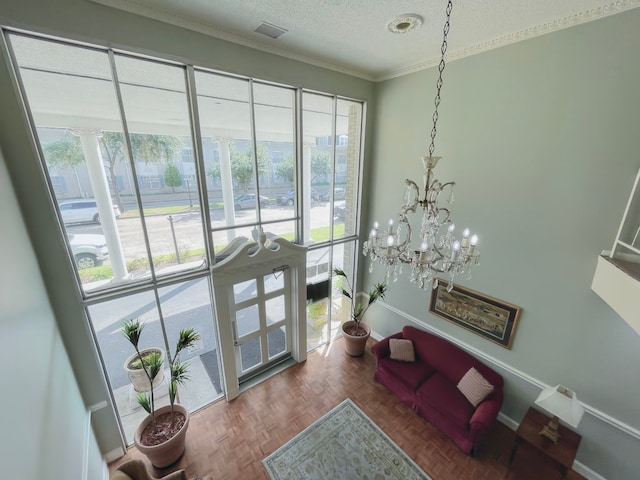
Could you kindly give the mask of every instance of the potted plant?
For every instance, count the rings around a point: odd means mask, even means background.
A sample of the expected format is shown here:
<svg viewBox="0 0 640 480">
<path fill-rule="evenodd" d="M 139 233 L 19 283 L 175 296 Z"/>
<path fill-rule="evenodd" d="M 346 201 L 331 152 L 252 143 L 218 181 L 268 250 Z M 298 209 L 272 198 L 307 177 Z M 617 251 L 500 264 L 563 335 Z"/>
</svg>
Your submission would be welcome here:
<svg viewBox="0 0 640 480">
<path fill-rule="evenodd" d="M 351 300 L 351 310 L 350 314 L 351 320 L 344 322 L 342 325 L 343 338 L 345 339 L 345 345 L 346 353 L 352 356 L 359 356 L 363 355 L 367 340 L 370 336 L 371 330 L 362 320 L 368 308 L 380 298 L 384 299 L 387 288 L 386 283 L 374 283 L 369 293 L 369 297 L 367 302 L 357 302 L 354 296 L 353 288 L 346 274 L 342 269 L 334 268 L 334 275 L 343 279 L 343 284 L 341 288 L 343 295 Z M 344 285 L 345 281 L 347 288 Z"/>
<path fill-rule="evenodd" d="M 148 377 L 142 367 L 143 364 L 147 366 L 160 362 L 160 369 L 157 376 L 153 379 L 153 389 L 164 382 L 164 372 L 163 368 L 164 362 L 164 351 L 159 348 L 153 347 L 144 349 L 140 351 L 141 361 L 137 352 L 128 357 L 124 363 L 124 368 L 136 392 L 145 392 L 149 391 L 149 386 Z"/>
<path fill-rule="evenodd" d="M 154 380 L 162 370 L 163 360 L 161 356 L 156 354 L 147 355 L 146 362 L 138 345 L 144 326 L 138 319 L 129 319 L 122 324 L 122 331 L 124 335 L 134 348 L 148 382 L 148 391 L 138 393 L 137 398 L 138 403 L 147 411 L 148 415 L 140 424 L 134 435 L 134 442 L 139 451 L 147 456 L 155 467 L 164 468 L 176 462 L 184 452 L 189 416 L 188 410 L 175 402 L 179 384 L 183 385 L 187 379 L 188 363 L 179 360 L 180 353 L 185 349 L 193 346 L 200 337 L 194 328 L 180 330 L 174 354 L 167 350 L 167 360 L 169 364 L 170 377 L 168 387 L 170 405 L 156 408 L 154 391 L 153 387 Z"/>
</svg>

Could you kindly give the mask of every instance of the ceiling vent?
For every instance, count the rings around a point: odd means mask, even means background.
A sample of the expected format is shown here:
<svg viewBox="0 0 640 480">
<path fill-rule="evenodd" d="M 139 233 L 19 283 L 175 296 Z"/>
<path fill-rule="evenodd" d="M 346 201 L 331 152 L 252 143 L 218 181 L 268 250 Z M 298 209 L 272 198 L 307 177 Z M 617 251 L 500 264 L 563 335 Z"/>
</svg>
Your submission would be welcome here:
<svg viewBox="0 0 640 480">
<path fill-rule="evenodd" d="M 287 30 L 278 26 L 264 22 L 262 22 L 254 31 L 261 34 L 265 35 L 271 38 L 276 39 L 283 34 L 287 32 Z"/>
</svg>

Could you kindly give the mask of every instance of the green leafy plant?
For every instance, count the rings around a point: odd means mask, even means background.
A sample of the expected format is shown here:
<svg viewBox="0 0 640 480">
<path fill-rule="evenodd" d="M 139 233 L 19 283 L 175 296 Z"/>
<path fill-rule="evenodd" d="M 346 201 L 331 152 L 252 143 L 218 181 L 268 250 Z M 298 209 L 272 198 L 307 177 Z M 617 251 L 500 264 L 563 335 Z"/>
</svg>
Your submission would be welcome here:
<svg viewBox="0 0 640 480">
<path fill-rule="evenodd" d="M 374 283 L 368 294 L 369 298 L 366 302 L 357 302 L 354 296 L 354 292 L 353 287 L 346 274 L 341 268 L 334 268 L 333 272 L 335 276 L 342 279 L 342 284 L 340 287 L 343 295 L 351 300 L 351 309 L 350 316 L 355 325 L 354 328 L 354 335 L 362 334 L 361 333 L 360 323 L 369 307 L 379 299 L 384 299 L 387 289 L 387 285 L 384 283 Z M 346 289 L 344 283 L 346 283 Z"/>
<path fill-rule="evenodd" d="M 131 362 L 132 363 L 128 366 L 132 369 L 141 369 L 143 365 L 149 367 L 159 361 L 162 361 L 162 355 L 158 352 L 155 351 L 144 354 L 141 359 L 139 358 Z"/>
<path fill-rule="evenodd" d="M 153 381 L 160 372 L 163 365 L 162 357 L 158 352 L 143 356 L 139 348 L 139 341 L 145 325 L 136 318 L 123 321 L 121 329 L 124 335 L 133 346 L 138 356 L 138 360 L 143 367 L 150 386 L 150 391 L 137 394 L 137 401 L 151 416 L 155 423 L 155 400 L 153 388 Z M 173 357 L 170 351 L 167 352 L 167 358 L 169 363 L 170 377 L 168 388 L 172 414 L 174 413 L 174 406 L 179 385 L 183 385 L 189 379 L 188 372 L 189 363 L 180 361 L 179 356 L 182 351 L 193 346 L 201 337 L 194 328 L 180 330 Z"/>
</svg>

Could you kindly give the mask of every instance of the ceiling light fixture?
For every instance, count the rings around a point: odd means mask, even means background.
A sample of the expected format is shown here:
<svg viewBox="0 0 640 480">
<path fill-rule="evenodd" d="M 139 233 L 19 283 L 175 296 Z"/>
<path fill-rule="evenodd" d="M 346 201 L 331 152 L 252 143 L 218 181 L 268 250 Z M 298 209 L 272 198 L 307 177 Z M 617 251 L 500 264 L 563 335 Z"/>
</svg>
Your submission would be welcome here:
<svg viewBox="0 0 640 480">
<path fill-rule="evenodd" d="M 417 29 L 421 26 L 423 22 L 423 18 L 419 15 L 413 14 L 405 14 L 407 15 L 402 15 L 396 18 L 387 24 L 387 28 L 390 32 L 398 34 L 402 34 L 407 33 L 413 31 Z"/>
<path fill-rule="evenodd" d="M 368 239 L 363 246 L 363 253 L 371 258 L 370 273 L 376 260 L 386 267 L 385 282 L 391 277 L 396 281 L 404 263 L 410 265 L 412 282 L 424 289 L 436 288 L 438 274 L 448 274 L 449 280 L 447 290 L 452 291 L 455 277 L 464 274 L 470 275 L 470 269 L 479 263 L 479 252 L 476 247 L 478 240 L 477 235 L 471 235 L 468 228 L 464 229 L 461 240 L 454 239 L 454 225 L 449 208 L 438 206 L 438 198 L 443 191 L 449 194 L 447 204 L 453 203 L 453 189 L 455 182 L 443 183 L 433 177 L 433 170 L 441 157 L 434 157 L 436 130 L 443 80 L 442 75 L 445 65 L 445 56 L 453 1 L 449 0 L 446 10 L 446 20 L 443 31 L 442 54 L 438 69 L 439 75 L 436 85 L 435 109 L 428 156 L 421 157 L 423 168 L 424 198 L 420 200 L 420 190 L 416 183 L 408 179 L 405 182 L 407 186 L 397 226 L 390 219 L 386 233 L 379 232 L 379 223 L 375 222 Z M 420 232 L 420 242 L 418 250 L 411 247 L 412 231 L 407 214 L 416 212 L 418 205 L 423 211 Z"/>
</svg>

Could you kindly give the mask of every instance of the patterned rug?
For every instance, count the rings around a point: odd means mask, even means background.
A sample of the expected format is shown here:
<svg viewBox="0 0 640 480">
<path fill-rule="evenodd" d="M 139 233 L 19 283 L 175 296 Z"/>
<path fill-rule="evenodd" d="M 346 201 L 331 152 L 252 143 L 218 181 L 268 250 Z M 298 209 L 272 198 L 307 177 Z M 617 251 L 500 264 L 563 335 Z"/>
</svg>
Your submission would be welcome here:
<svg viewBox="0 0 640 480">
<path fill-rule="evenodd" d="M 364 414 L 350 399 L 347 399 L 266 458 L 263 463 L 272 480 L 354 480 L 358 479 L 379 480 L 387 479 L 400 480 L 431 480 L 387 435 Z"/>
</svg>

